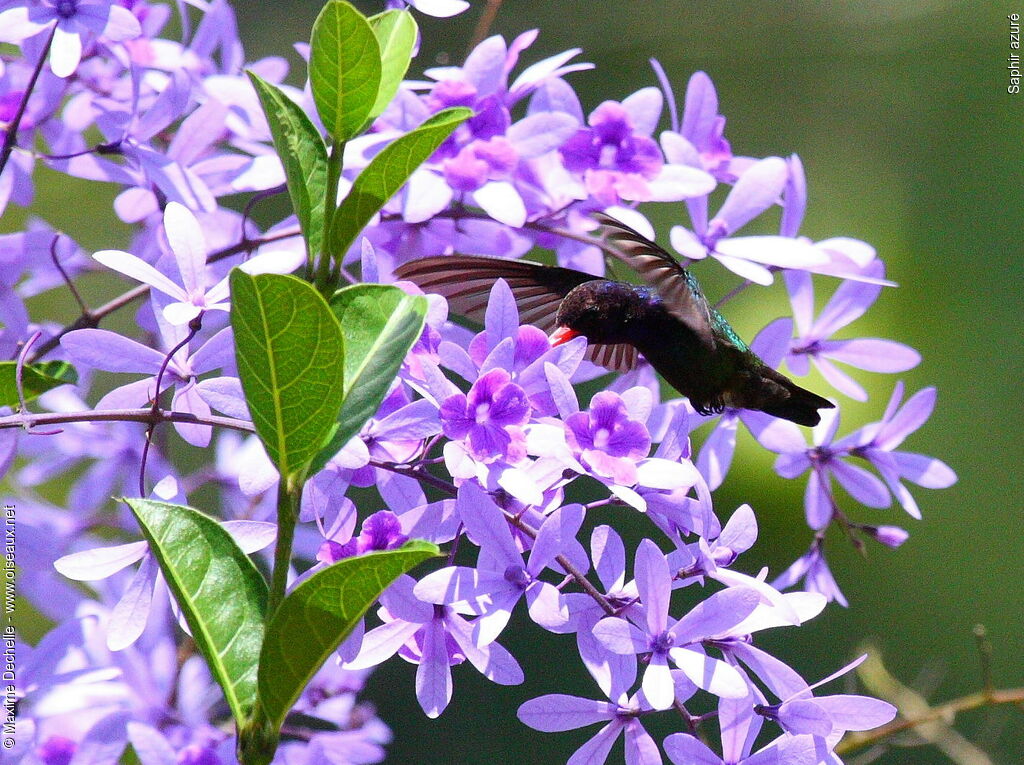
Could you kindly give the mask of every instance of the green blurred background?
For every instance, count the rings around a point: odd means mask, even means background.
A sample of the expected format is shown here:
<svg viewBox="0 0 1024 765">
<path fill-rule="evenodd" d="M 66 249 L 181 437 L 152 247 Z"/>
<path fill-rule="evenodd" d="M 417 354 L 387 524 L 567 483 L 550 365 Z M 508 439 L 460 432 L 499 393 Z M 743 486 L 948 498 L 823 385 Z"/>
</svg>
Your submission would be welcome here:
<svg viewBox="0 0 1024 765">
<path fill-rule="evenodd" d="M 758 640 L 812 680 L 825 675 L 854 656 L 864 641 L 874 642 L 895 678 L 920 688 L 935 704 L 982 688 L 973 626 L 985 624 L 992 644 L 991 673 L 997 687 L 1024 686 L 1024 525 L 1018 475 L 1021 450 L 1021 276 L 1023 95 L 1008 95 L 1009 12 L 1024 13 L 1024 4 L 878 1 L 844 3 L 639 1 L 633 2 L 506 0 L 491 29 L 509 39 L 526 29 L 541 28 L 540 40 L 521 58 L 521 65 L 578 45 L 597 69 L 569 76 L 587 110 L 655 83 L 648 58 L 661 60 L 681 102 L 689 74 L 701 68 L 714 78 L 734 153 L 755 156 L 799 154 L 807 170 L 810 198 L 803 233 L 815 239 L 845 234 L 874 244 L 900 289 L 886 290 L 868 316 L 854 324 L 847 336 L 884 336 L 911 344 L 923 353 L 922 365 L 900 376 L 854 374 L 873 394 L 868 404 L 843 401 L 844 432 L 879 417 L 896 378 L 905 380 L 909 393 L 932 384 L 940 389 L 936 414 L 905 448 L 940 457 L 959 473 L 959 483 L 945 491 L 915 490 L 925 520 L 916 523 L 895 507 L 876 512 L 845 504 L 857 521 L 903 524 L 912 536 L 898 552 L 871 543 L 867 560 L 831 533 L 828 554 L 851 608 L 831 607 L 812 623 Z M 573 656 L 572 639 L 509 629 L 504 640 L 528 673 L 525 687 L 507 688 L 489 684 L 468 666 L 455 668 L 455 697 L 439 721 L 426 720 L 414 701 L 414 667 L 397 661 L 376 672 L 367 691 L 395 733 L 389 763 L 560 763 L 597 729 L 554 735 L 532 732 L 513 717 L 519 702 L 544 692 L 569 692 L 596 698 L 599 693 Z M 804 481 L 783 482 L 771 471 L 771 458 L 747 440 L 715 502 L 721 517 L 746 500 L 759 514 L 761 537 L 745 563 L 769 566 L 773 575 L 802 553 L 810 538 L 800 505 Z M 288 54 L 302 73 L 290 43 L 305 39 L 320 3 L 309 1 L 272 4 L 252 1 L 236 3 L 248 58 Z M 1005 707 L 964 714 L 955 727 L 999 764 L 1024 763 L 1024 712 Z M 473 10 L 453 20 L 420 19 L 425 41 L 411 76 L 437 63 L 460 63 L 485 3 L 474 0 Z M 746 337 L 785 308 L 779 288 L 751 292 L 728 307 L 730 319 Z M 117 245 L 124 234 L 90 225 L 91 212 L 66 228 L 93 249 Z M 933 747 L 889 749 L 879 763 L 948 763 Z M 648 207 L 664 242 L 670 225 L 685 219 L 680 205 Z M 706 268 L 698 271 L 712 297 L 723 294 L 732 284 Z M 66 189 L 43 188 L 44 206 L 66 213 Z M 361 1 L 362 10 L 374 13 L 380 5 Z M 621 743 L 609 761 L 622 761 Z"/>
</svg>

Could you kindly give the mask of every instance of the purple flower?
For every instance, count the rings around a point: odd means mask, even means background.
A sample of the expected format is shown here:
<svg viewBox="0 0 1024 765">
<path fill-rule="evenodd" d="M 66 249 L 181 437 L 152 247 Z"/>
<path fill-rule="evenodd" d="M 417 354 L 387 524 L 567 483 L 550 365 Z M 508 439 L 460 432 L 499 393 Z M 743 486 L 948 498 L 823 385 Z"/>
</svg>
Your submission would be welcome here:
<svg viewBox="0 0 1024 765">
<path fill-rule="evenodd" d="M 520 314 L 514 295 L 505 280 L 499 278 L 491 289 L 485 314 L 484 330 L 473 337 L 466 348 L 450 340 L 442 342 L 438 348 L 440 363 L 467 381 L 475 381 L 481 374 L 497 368 L 506 370 L 523 389 L 529 398 L 534 417 L 558 413 L 560 409 L 554 398 L 548 365 L 553 365 L 566 379 L 577 371 L 585 350 L 585 339 L 552 347 L 546 334 L 532 325 L 520 326 Z"/>
<path fill-rule="evenodd" d="M 360 535 L 343 544 L 329 539 L 324 541 L 317 555 L 318 561 L 328 564 L 350 557 L 373 551 L 397 549 L 407 541 L 408 537 L 402 533 L 400 521 L 396 515 L 389 511 L 379 511 L 366 518 L 363 522 Z"/>
<path fill-rule="evenodd" d="M 429 114 L 451 106 L 472 107 L 477 114 L 453 134 L 436 154 L 436 161 L 415 171 L 399 201 L 403 219 L 410 224 L 426 221 L 448 206 L 453 199 L 474 204 L 495 220 L 510 226 L 522 226 L 529 216 L 551 211 L 536 188 L 537 180 L 532 164 L 556 149 L 577 130 L 579 122 L 574 115 L 554 110 L 532 113 L 513 124 L 510 111 L 516 102 L 547 81 L 576 70 L 591 68 L 589 64 L 566 64 L 580 49 L 569 50 L 528 67 L 510 86 L 507 79 L 519 56 L 538 36 L 535 30 L 520 35 L 509 45 L 498 35 L 484 40 L 470 53 L 463 67 L 438 67 L 425 72 L 437 82 L 422 102 L 414 97 L 396 99 L 397 107 L 384 113 L 378 123 L 391 123 L 403 130 L 411 129 Z"/>
<path fill-rule="evenodd" d="M 611 702 L 588 699 L 564 694 L 550 694 L 529 700 L 520 706 L 517 715 L 521 722 L 536 730 L 547 732 L 559 732 L 604 722 L 604 726 L 575 752 L 568 762 L 572 765 L 587 763 L 600 765 L 606 761 L 610 750 L 621 733 L 625 737 L 625 761 L 631 765 L 660 765 L 662 761 L 657 745 L 641 724 L 639 716 L 652 710 L 642 691 L 628 698 L 624 694 Z M 689 685 L 683 678 L 681 686 Z"/>
<path fill-rule="evenodd" d="M 778 157 L 768 157 L 749 166 L 739 177 L 714 218 L 709 221 L 706 201 L 703 197 L 689 206 L 693 225 L 693 231 L 682 226 L 673 227 L 670 236 L 672 245 L 682 256 L 694 260 L 713 257 L 729 270 L 757 284 L 769 285 L 774 281 L 770 267 L 807 269 L 826 263 L 828 257 L 810 246 L 796 247 L 792 240 L 776 241 L 784 238 L 755 236 L 741 237 L 731 236 L 741 227 L 777 203 L 785 187 L 789 172 L 786 161 Z"/>
<path fill-rule="evenodd" d="M 628 97 L 622 102 L 604 101 L 588 117 L 589 128 L 582 128 L 559 149 L 566 169 L 582 176 L 586 192 L 602 207 L 619 204 L 620 200 L 645 201 L 649 200 L 672 201 L 709 193 L 715 186 L 714 179 L 702 170 L 682 165 L 666 165 L 658 144 L 650 137 L 661 111 L 662 97 L 655 88 L 646 88 Z"/>
<path fill-rule="evenodd" d="M 374 666 L 398 652 L 406 659 L 418 665 L 416 676 L 416 697 L 428 717 L 435 718 L 442 713 L 452 698 L 453 688 L 450 667 L 467 660 L 491 681 L 505 685 L 515 685 L 523 682 L 523 673 L 513 656 L 496 642 L 480 646 L 472 636 L 472 624 L 454 612 L 452 608 L 424 603 L 413 594 L 415 580 L 405 574 L 383 593 L 378 614 L 385 623 L 365 633 L 358 658 L 343 665 L 351 670 Z"/>
<path fill-rule="evenodd" d="M 77 363 L 111 372 L 143 373 L 149 376 L 111 390 L 96 405 L 96 409 L 114 409 L 146 406 L 165 390 L 173 388 L 175 392 L 171 407 L 173 411 L 189 412 L 201 417 L 210 415 L 210 408 L 202 396 L 202 385 L 216 385 L 225 378 L 213 378 L 202 383 L 198 382 L 198 375 L 233 364 L 233 336 L 230 328 L 224 328 L 190 354 L 188 345 L 180 346 L 189 332 L 185 327 L 170 325 L 158 318 L 157 322 L 165 348 L 179 348 L 169 361 L 165 353 L 110 331 L 97 329 L 85 329 L 68 332 L 60 341 L 71 359 Z M 175 423 L 175 429 L 187 442 L 204 448 L 210 442 L 211 426 L 192 423 Z M 157 376 L 163 371 L 161 391 L 156 390 Z"/>
<path fill-rule="evenodd" d="M 824 738 L 849 731 L 869 730 L 890 722 L 897 714 L 897 707 L 878 699 L 857 695 L 838 695 L 815 697 L 811 694 L 812 690 L 852 670 L 867 658 L 866 654 L 829 676 L 774 705 L 755 707 L 754 711 L 776 721 L 788 732 L 794 734 L 810 734 Z"/>
<path fill-rule="evenodd" d="M 717 93 L 709 76 L 705 72 L 699 71 L 690 76 L 687 86 L 681 123 L 677 124 L 673 121 L 672 130 L 661 134 L 661 144 L 669 161 L 701 168 L 710 173 L 721 182 L 735 182 L 737 175 L 733 166 L 733 157 L 729 143 L 724 138 L 725 117 L 719 114 Z M 663 80 L 663 88 L 667 94 L 672 93 L 667 80 Z"/>
<path fill-rule="evenodd" d="M 50 51 L 50 67 L 57 77 L 68 77 L 77 69 L 82 57 L 84 42 L 100 36 L 115 42 L 134 38 L 142 34 L 139 22 L 130 10 L 111 0 L 44 0 L 38 3 L 21 3 L 0 13 L 0 42 L 18 42 L 42 32 L 55 23 L 56 27 Z"/>
<path fill-rule="evenodd" d="M 824 555 L 823 544 L 823 537 L 816 535 L 808 551 L 791 565 L 772 582 L 772 586 L 780 590 L 794 586 L 802 580 L 807 591 L 823 595 L 830 601 L 834 601 L 847 608 L 848 603 L 831 573 Z"/>
<path fill-rule="evenodd" d="M 700 740 L 688 734 L 676 733 L 667 737 L 664 742 L 665 751 L 674 765 L 816 765 L 821 761 L 815 739 L 810 735 L 799 736 L 785 735 L 775 740 L 753 754 L 749 754 L 750 744 L 754 743 L 752 736 L 745 746 L 747 754 L 739 759 L 720 757 Z"/>
<path fill-rule="evenodd" d="M 470 454 L 478 461 L 486 463 L 500 459 L 513 463 L 521 461 L 525 456 L 525 438 L 520 428 L 529 421 L 531 408 L 525 392 L 520 386 L 512 382 L 509 373 L 502 369 L 493 369 L 476 380 L 467 395 L 460 393 L 447 398 L 440 406 L 440 416 L 444 435 L 453 440 L 467 440 Z"/>
<path fill-rule="evenodd" d="M 624 486 L 631 486 L 637 483 L 636 461 L 647 457 L 652 442 L 644 424 L 629 418 L 623 400 L 618 394 L 605 391 L 596 394 L 592 397 L 589 411 L 574 414 L 566 419 L 567 440 L 573 451 L 594 474 Z"/>
<path fill-rule="evenodd" d="M 149 285 L 174 299 L 162 309 L 164 316 L 172 325 L 184 325 L 205 310 L 229 311 L 227 275 L 208 289 L 206 271 L 207 246 L 200 226 L 194 215 L 184 206 L 176 202 L 169 202 L 164 213 L 164 229 L 169 247 L 174 257 L 181 284 L 176 283 L 152 266 L 136 256 L 122 251 L 106 250 L 95 253 L 93 257 L 102 264 Z M 289 273 L 302 263 L 302 254 L 292 251 L 264 253 L 242 264 L 240 268 L 250 274 L 267 273 Z"/>
<path fill-rule="evenodd" d="M 926 488 L 947 488 L 957 481 L 956 473 L 939 459 L 920 454 L 895 450 L 907 436 L 917 430 L 931 415 L 937 395 L 935 388 L 926 388 L 916 393 L 901 405 L 904 390 L 902 382 L 897 382 L 881 421 L 864 427 L 847 437 L 843 443 L 852 444 L 851 453 L 867 460 L 876 468 L 906 512 L 917 519 L 921 517 L 917 504 L 900 479 L 906 479 Z"/>
<path fill-rule="evenodd" d="M 637 550 L 635 566 L 636 586 L 646 612 L 643 627 L 618 617 L 605 618 L 594 627 L 594 635 L 611 651 L 622 654 L 650 654 L 642 683 L 644 694 L 655 709 L 668 709 L 674 701 L 674 688 L 668 664 L 670 658 L 695 685 L 719 696 L 738 697 L 747 694 L 745 681 L 735 668 L 706 654 L 701 647 L 701 640 L 733 627 L 747 617 L 758 604 L 760 597 L 756 591 L 746 588 L 732 588 L 715 593 L 678 620 L 669 620 L 669 601 L 672 589 L 672 578 L 665 557 L 651 540 L 643 539 Z"/>
<path fill-rule="evenodd" d="M 633 686 L 636 676 L 637 663 L 633 655 L 623 655 L 608 650 L 593 634 L 593 627 L 607 614 L 600 604 L 588 594 L 570 591 L 563 596 L 568 609 L 569 619 L 564 626 L 552 631 L 575 633 L 581 660 L 602 691 L 610 698 L 617 698 Z M 607 602 L 621 614 L 631 617 L 638 608 L 639 596 L 634 581 L 625 582 L 625 551 L 621 538 L 610 526 L 602 525 L 595 528 L 591 536 L 591 555 L 594 569 L 603 588 L 603 595 Z"/>
<path fill-rule="evenodd" d="M 894 548 L 901 546 L 909 537 L 908 532 L 900 527 L 885 525 L 878 526 L 863 524 L 858 524 L 857 527 L 881 543 Z"/>
<path fill-rule="evenodd" d="M 891 373 L 904 371 L 918 365 L 921 355 L 909 346 L 893 341 L 875 338 L 831 339 L 832 335 L 861 316 L 875 301 L 881 289 L 880 285 L 847 280 L 841 284 L 817 318 L 813 320 L 814 302 L 813 285 L 809 274 L 793 271 L 784 274 L 793 309 L 793 320 L 781 319 L 765 328 L 766 333 L 777 332 L 788 338 L 795 323 L 798 336 L 789 340 L 785 361 L 796 375 L 808 374 L 808 360 L 838 390 L 856 400 L 867 401 L 867 394 L 859 384 L 831 363 L 837 361 L 869 371 Z M 881 264 L 866 270 L 868 274 L 881 275 Z"/>
<path fill-rule="evenodd" d="M 481 552 L 478 567 L 447 567 L 426 576 L 415 587 L 416 596 L 426 602 L 451 606 L 461 612 L 480 615 L 474 626 L 474 637 L 482 646 L 496 639 L 510 619 L 512 610 L 521 597 L 526 597 L 531 618 L 543 628 L 558 629 L 568 621 L 568 613 L 561 595 L 552 584 L 540 580 L 539 576 L 574 539 L 583 520 L 583 509 L 579 505 L 563 507 L 548 516 L 538 531 L 528 563 L 524 565 L 521 552 L 517 549 L 503 512 L 473 481 L 467 481 L 460 487 L 456 510 L 470 537 L 480 545 Z"/>
<path fill-rule="evenodd" d="M 785 478 L 794 478 L 810 470 L 804 501 L 807 523 L 814 530 L 823 529 L 835 516 L 837 507 L 831 484 L 832 476 L 856 500 L 870 507 L 883 508 L 889 506 L 891 499 L 884 483 L 868 471 L 847 461 L 851 454 L 847 441 L 832 443 L 839 424 L 839 409 L 823 411 L 821 422 L 812 429 L 813 446 L 808 446 L 799 427 L 792 423 L 777 419 L 755 435 L 763 447 L 780 454 L 775 463 L 775 471 Z"/>
<path fill-rule="evenodd" d="M 54 566 L 61 575 L 77 581 L 98 581 L 112 576 L 126 567 L 141 561 L 140 565 L 111 612 L 107 628 L 107 647 L 113 651 L 119 651 L 133 644 L 141 636 L 149 618 L 154 591 L 160 576 L 156 560 L 150 553 L 148 542 L 140 541 L 115 546 L 95 548 L 65 555 L 54 562 Z M 275 540 L 276 524 L 257 521 L 227 521 L 222 524 L 245 553 L 252 553 L 265 548 Z"/>
</svg>

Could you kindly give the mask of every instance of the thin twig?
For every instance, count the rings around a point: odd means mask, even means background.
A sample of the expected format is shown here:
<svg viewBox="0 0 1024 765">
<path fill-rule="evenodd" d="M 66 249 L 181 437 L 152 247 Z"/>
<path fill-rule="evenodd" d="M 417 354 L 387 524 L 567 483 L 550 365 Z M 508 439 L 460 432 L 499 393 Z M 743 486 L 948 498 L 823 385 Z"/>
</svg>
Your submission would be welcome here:
<svg viewBox="0 0 1024 765">
<path fill-rule="evenodd" d="M 475 49 L 477 45 L 487 37 L 500 9 L 503 0 L 487 0 L 486 4 L 468 44 L 466 52 L 466 58 Z"/>
<path fill-rule="evenodd" d="M 866 732 L 848 734 L 835 748 L 835 754 L 841 755 L 862 749 L 901 732 L 907 731 L 928 723 L 937 722 L 951 723 L 957 714 L 972 710 L 991 706 L 1010 705 L 1020 706 L 1024 712 L 1024 687 L 975 692 L 930 708 L 927 713 L 911 719 L 900 719 Z"/>
<path fill-rule="evenodd" d="M 229 417 L 215 415 L 199 416 L 189 412 L 179 412 L 160 409 L 155 411 L 150 408 L 143 409 L 89 410 L 74 412 L 42 413 L 32 413 L 26 412 L 0 417 L 0 430 L 14 428 L 32 428 L 42 425 L 83 422 L 136 422 L 144 424 L 157 423 L 180 423 L 199 424 L 231 429 L 247 433 L 255 433 L 252 422 Z"/>
<path fill-rule="evenodd" d="M 45 44 L 40 53 L 40 57 L 25 88 L 24 95 L 12 120 L 8 123 L 3 143 L 0 149 L 0 174 L 2 174 L 16 143 L 18 130 L 27 108 L 28 103 L 49 53 L 58 25 L 55 23 Z"/>
<path fill-rule="evenodd" d="M 50 249 L 51 258 L 53 262 L 78 305 L 83 316 L 89 314 L 89 309 L 81 296 L 72 280 L 63 267 L 57 254 L 56 247 L 59 240 L 60 234 L 55 234 L 51 240 Z"/>
<path fill-rule="evenodd" d="M 179 350 L 186 348 L 202 327 L 202 312 L 188 323 L 189 332 L 183 339 L 166 354 L 155 378 L 155 388 L 151 410 L 154 412 L 158 411 L 163 377 L 172 359 Z M 145 483 L 145 474 L 149 451 L 152 441 L 152 436 L 157 423 L 154 421 L 149 424 L 145 436 L 145 441 L 141 455 L 139 477 L 139 496 L 146 496 Z"/>
</svg>

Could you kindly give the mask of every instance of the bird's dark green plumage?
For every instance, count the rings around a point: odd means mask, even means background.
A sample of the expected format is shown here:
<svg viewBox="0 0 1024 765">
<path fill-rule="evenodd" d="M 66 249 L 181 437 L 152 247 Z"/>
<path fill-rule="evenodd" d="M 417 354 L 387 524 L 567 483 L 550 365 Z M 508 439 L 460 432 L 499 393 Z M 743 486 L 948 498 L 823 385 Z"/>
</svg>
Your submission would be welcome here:
<svg viewBox="0 0 1024 765">
<path fill-rule="evenodd" d="M 588 358 L 612 370 L 625 371 L 635 366 L 638 351 L 677 390 L 688 397 L 699 413 L 717 412 L 729 407 L 754 409 L 807 426 L 819 423 L 818 409 L 834 407 L 830 401 L 800 387 L 762 362 L 704 297 L 696 279 L 666 251 L 622 223 L 604 214 L 594 216 L 608 231 L 614 254 L 638 272 L 646 286 L 598 278 L 575 270 L 504 258 L 454 255 L 430 257 L 406 263 L 396 269 L 396 276 L 447 298 L 452 311 L 482 321 L 491 287 L 498 278 L 506 280 L 516 299 L 522 324 L 533 324 L 550 333 L 557 344 L 580 334 L 588 339 Z"/>
</svg>

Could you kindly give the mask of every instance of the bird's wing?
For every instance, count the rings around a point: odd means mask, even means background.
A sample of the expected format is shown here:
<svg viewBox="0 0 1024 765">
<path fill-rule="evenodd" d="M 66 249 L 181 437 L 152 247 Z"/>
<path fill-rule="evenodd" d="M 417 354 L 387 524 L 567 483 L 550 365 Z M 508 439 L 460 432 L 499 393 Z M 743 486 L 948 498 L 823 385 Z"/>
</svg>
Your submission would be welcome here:
<svg viewBox="0 0 1024 765">
<path fill-rule="evenodd" d="M 636 367 L 638 358 L 638 352 L 635 346 L 627 343 L 611 344 L 598 344 L 590 343 L 584 358 L 590 361 L 612 371 L 621 372 L 628 372 Z"/>
<path fill-rule="evenodd" d="M 592 217 L 610 230 L 608 241 L 616 245 L 617 256 L 635 270 L 647 284 L 654 288 L 671 314 L 680 320 L 690 329 L 710 348 L 715 347 L 711 312 L 696 280 L 671 254 L 633 229 L 607 214 L 596 212 Z"/>
<path fill-rule="evenodd" d="M 497 279 L 504 279 L 515 297 L 522 324 L 532 324 L 548 334 L 556 328 L 555 319 L 562 299 L 577 286 L 598 277 L 571 269 L 545 265 L 522 260 L 470 255 L 449 255 L 428 257 L 408 262 L 395 269 L 395 277 L 413 282 L 426 292 L 439 294 L 446 298 L 452 311 L 483 324 L 491 288 Z M 590 343 L 585 358 L 612 371 L 625 372 L 637 366 L 638 350 L 630 344 L 598 344 Z"/>
<path fill-rule="evenodd" d="M 482 323 L 491 289 L 497 279 L 504 279 L 509 286 L 516 300 L 522 324 L 532 324 L 548 334 L 555 329 L 555 318 L 562 299 L 578 285 L 599 278 L 579 271 L 520 260 L 491 257 L 463 255 L 430 256 L 408 262 L 395 269 L 395 277 L 411 281 L 425 291 L 444 296 L 454 312 Z"/>
</svg>

